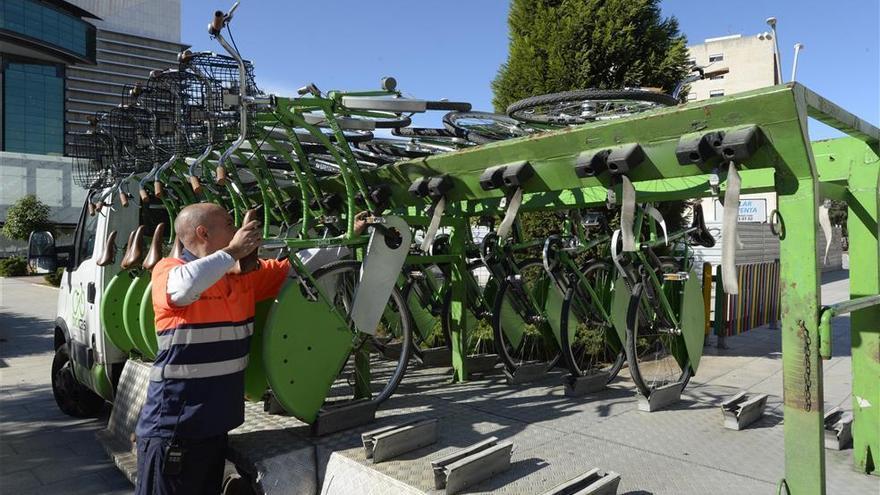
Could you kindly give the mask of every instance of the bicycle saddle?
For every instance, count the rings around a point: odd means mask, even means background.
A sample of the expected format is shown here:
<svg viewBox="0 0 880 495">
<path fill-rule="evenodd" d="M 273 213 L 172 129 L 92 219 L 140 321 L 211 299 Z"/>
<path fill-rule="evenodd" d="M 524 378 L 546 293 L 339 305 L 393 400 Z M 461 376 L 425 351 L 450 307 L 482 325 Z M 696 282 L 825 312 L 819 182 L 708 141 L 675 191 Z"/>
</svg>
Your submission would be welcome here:
<svg viewBox="0 0 880 495">
<path fill-rule="evenodd" d="M 143 258 L 144 254 L 143 237 L 143 232 L 144 226 L 140 224 L 130 237 L 129 246 L 123 259 L 121 266 L 126 269 L 136 266 Z"/>
<path fill-rule="evenodd" d="M 106 266 L 114 263 L 116 251 L 115 241 L 117 236 L 117 231 L 115 229 L 109 233 L 103 250 L 96 263 L 97 266 Z"/>
<path fill-rule="evenodd" d="M 151 270 L 162 258 L 162 239 L 165 229 L 165 222 L 158 224 L 154 232 L 151 242 L 150 248 L 143 262 L 142 267 L 147 270 Z"/>
<path fill-rule="evenodd" d="M 693 218 L 691 228 L 696 228 L 696 230 L 690 233 L 689 236 L 692 244 L 696 244 L 708 248 L 714 247 L 716 241 L 705 225 L 703 210 L 702 205 L 699 203 L 693 207 Z"/>
</svg>

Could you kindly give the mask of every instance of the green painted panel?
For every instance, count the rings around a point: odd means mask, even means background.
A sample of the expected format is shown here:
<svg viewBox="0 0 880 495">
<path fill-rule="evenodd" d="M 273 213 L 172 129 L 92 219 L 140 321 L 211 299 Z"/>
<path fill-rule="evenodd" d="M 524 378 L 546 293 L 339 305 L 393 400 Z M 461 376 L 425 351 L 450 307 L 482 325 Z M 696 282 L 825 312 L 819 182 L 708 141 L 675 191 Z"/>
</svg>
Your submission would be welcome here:
<svg viewBox="0 0 880 495">
<path fill-rule="evenodd" d="M 255 309 L 254 330 L 250 340 L 249 363 L 244 375 L 245 385 L 245 399 L 252 402 L 257 402 L 261 401 L 268 387 L 268 383 L 263 362 L 263 338 L 268 315 L 274 302 L 274 298 L 257 302 Z"/>
<path fill-rule="evenodd" d="M 508 297 L 509 291 L 505 291 L 505 296 L 502 305 L 500 315 L 501 329 L 513 348 L 518 348 L 522 340 L 524 331 L 524 322 Z"/>
<path fill-rule="evenodd" d="M 144 291 L 150 283 L 151 275 L 149 272 L 143 271 L 135 278 L 129 287 L 123 302 L 123 320 L 126 333 L 131 341 L 134 345 L 134 349 L 145 355 L 148 348 L 146 343 L 140 330 L 140 308 L 142 301 Z"/>
<path fill-rule="evenodd" d="M 139 312 L 139 326 L 141 334 L 146 345 L 146 351 L 145 356 L 149 359 L 155 359 L 158 353 L 158 343 L 155 325 L 155 318 L 152 300 L 152 283 L 151 280 L 144 290 L 141 300 Z"/>
<path fill-rule="evenodd" d="M 545 306 L 545 315 L 556 342 L 561 347 L 561 322 L 563 295 L 555 286 L 547 291 L 547 300 Z M 570 345 L 574 341 L 575 331 L 568 332 L 568 340 Z"/>
<path fill-rule="evenodd" d="M 289 283 L 281 290 L 269 313 L 263 335 L 263 360 L 267 378 L 275 396 L 285 410 L 306 423 L 314 422 L 329 390 L 352 350 L 352 332 L 333 307 L 322 299 L 313 302 L 305 298 L 298 283 Z"/>
<path fill-rule="evenodd" d="M 612 300 L 611 317 L 617 336 L 621 344 L 626 344 L 626 316 L 629 303 L 632 296 L 632 293 L 623 276 L 619 276 L 614 285 L 615 288 Z"/>
<path fill-rule="evenodd" d="M 123 307 L 125 296 L 133 280 L 128 272 L 124 271 L 114 276 L 105 288 L 102 296 L 101 307 L 101 322 L 105 334 L 114 345 L 126 354 L 135 346 L 125 331 Z"/>
<path fill-rule="evenodd" d="M 691 367 L 695 375 L 698 368 L 703 349 L 705 334 L 705 307 L 703 298 L 701 278 L 697 276 L 696 272 L 691 271 L 685 284 L 680 317 L 681 330 Z"/>
<path fill-rule="evenodd" d="M 412 317 L 412 320 L 415 325 L 415 329 L 418 335 L 418 340 L 422 341 L 428 338 L 432 333 L 438 322 L 438 318 L 433 315 L 427 308 L 423 307 L 415 291 L 411 290 L 408 297 L 407 306 Z"/>
</svg>

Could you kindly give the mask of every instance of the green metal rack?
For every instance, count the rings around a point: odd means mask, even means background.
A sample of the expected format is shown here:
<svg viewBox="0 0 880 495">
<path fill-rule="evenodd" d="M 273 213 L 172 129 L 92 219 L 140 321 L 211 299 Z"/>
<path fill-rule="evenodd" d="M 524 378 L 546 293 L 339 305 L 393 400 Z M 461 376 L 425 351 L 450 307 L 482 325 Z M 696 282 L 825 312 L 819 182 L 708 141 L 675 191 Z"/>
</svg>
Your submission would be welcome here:
<svg viewBox="0 0 880 495">
<path fill-rule="evenodd" d="M 720 176 L 722 193 L 726 187 L 726 170 L 719 165 L 680 164 L 675 155 L 679 142 L 715 131 L 732 132 L 756 126 L 762 137 L 758 147 L 741 163 L 736 163 L 742 182 L 742 193 L 775 192 L 778 196 L 777 226 L 781 245 L 780 259 L 784 405 L 785 477 L 780 487 L 798 495 L 825 493 L 822 362 L 820 331 L 821 304 L 817 241 L 818 206 L 823 198 L 843 199 L 848 203 L 851 270 L 851 298 L 876 297 L 880 292 L 880 268 L 878 264 L 878 186 L 880 130 L 797 83 L 793 83 L 646 113 L 626 119 L 595 123 L 404 162 L 363 174 L 367 184 L 390 184 L 394 207 L 414 218 L 428 202 L 414 198 L 406 189 L 418 178 L 447 175 L 453 180 L 442 225 L 453 227 L 449 260 L 453 266 L 453 318 L 452 331 L 454 379 L 466 381 L 464 288 L 460 282 L 464 271 L 465 232 L 470 215 L 503 214 L 505 190 L 480 188 L 479 178 L 488 168 L 527 161 L 535 173 L 523 186 L 524 198 L 520 211 L 556 210 L 605 204 L 609 189 L 620 195 L 620 187 L 607 174 L 580 179 L 574 168 L 584 157 L 597 151 L 638 143 L 646 159 L 628 174 L 634 186 L 638 202 L 690 199 L 715 195 L 709 180 L 712 173 Z M 861 471 L 877 474 L 880 451 L 880 305 L 873 299 L 862 300 L 851 316 L 855 466 Z M 815 118 L 851 136 L 812 144 L 808 136 L 808 118 Z M 321 186 L 342 191 L 342 184 L 328 180 Z"/>
</svg>

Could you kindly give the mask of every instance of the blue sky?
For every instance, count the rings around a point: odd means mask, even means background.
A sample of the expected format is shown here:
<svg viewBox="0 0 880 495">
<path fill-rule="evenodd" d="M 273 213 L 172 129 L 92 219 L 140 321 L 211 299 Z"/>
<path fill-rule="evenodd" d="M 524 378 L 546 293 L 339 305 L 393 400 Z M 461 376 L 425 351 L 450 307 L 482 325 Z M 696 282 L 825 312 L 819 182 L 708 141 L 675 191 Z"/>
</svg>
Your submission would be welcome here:
<svg viewBox="0 0 880 495">
<path fill-rule="evenodd" d="M 322 89 L 377 89 L 381 76 L 394 75 L 404 93 L 427 99 L 447 98 L 472 102 L 475 109 L 491 110 L 491 81 L 507 55 L 507 14 L 508 0 L 385 1 L 325 0 L 319 2 L 293 1 L 243 0 L 233 20 L 233 33 L 241 51 L 255 63 L 258 84 L 267 91 L 286 95 L 312 81 Z M 749 35 L 768 30 L 764 18 L 777 16 L 784 79 L 789 80 L 795 41 L 806 44 L 799 61 L 798 81 L 877 126 L 880 119 L 880 8 L 876 0 L 836 0 L 832 3 L 818 0 L 738 0 L 725 4 L 700 0 L 667 0 L 662 3 L 663 15 L 676 17 L 690 44 L 700 43 L 706 38 L 738 33 Z M 208 38 L 206 27 L 215 9 L 227 10 L 233 1 L 184 0 L 182 10 L 182 41 L 198 49 L 222 50 L 217 43 Z M 439 115 L 427 115 L 415 121 L 422 125 L 439 125 Z M 813 139 L 835 135 L 820 125 L 810 131 Z"/>
</svg>

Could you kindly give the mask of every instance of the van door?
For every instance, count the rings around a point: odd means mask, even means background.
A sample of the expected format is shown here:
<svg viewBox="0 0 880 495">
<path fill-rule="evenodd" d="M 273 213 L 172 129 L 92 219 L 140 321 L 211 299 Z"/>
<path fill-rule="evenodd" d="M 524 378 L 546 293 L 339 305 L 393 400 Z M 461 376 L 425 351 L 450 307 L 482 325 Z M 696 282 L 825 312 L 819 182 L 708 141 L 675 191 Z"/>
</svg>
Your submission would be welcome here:
<svg viewBox="0 0 880 495">
<path fill-rule="evenodd" d="M 74 371 L 78 380 L 106 399 L 111 400 L 113 392 L 111 364 L 125 361 L 126 356 L 106 339 L 101 325 L 100 304 L 104 288 L 109 280 L 119 270 L 118 265 L 124 246 L 124 241 L 120 242 L 118 238 L 126 238 L 138 219 L 138 208 L 134 205 L 124 208 L 117 204 L 109 204 L 94 215 L 90 215 L 86 206 L 82 210 L 74 239 L 73 252 L 61 286 L 59 316 L 66 322 L 69 333 L 69 349 Z M 103 267 L 97 266 L 97 262 L 106 247 L 107 237 L 111 230 L 117 230 L 117 248 L 116 263 Z"/>
</svg>

